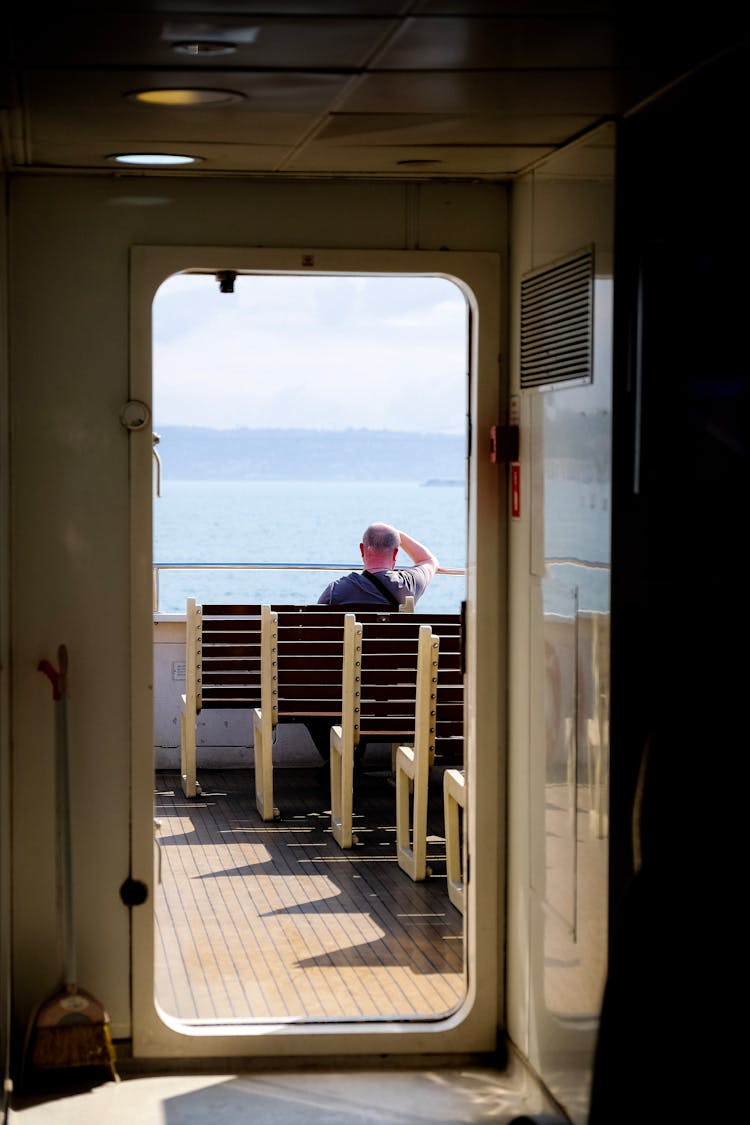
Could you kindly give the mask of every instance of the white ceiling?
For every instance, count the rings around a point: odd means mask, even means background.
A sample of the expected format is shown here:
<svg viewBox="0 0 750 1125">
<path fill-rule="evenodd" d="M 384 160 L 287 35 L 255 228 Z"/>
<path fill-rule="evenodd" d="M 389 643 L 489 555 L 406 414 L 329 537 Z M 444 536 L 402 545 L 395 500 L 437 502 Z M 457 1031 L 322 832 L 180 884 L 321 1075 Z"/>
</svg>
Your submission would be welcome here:
<svg viewBox="0 0 750 1125">
<path fill-rule="evenodd" d="M 113 4 L 100 2 L 39 8 L 29 3 L 5 15 L 0 76 L 0 117 L 3 167 L 7 170 L 112 170 L 113 153 L 190 153 L 202 162 L 175 175 L 220 174 L 508 180 L 605 120 L 621 115 L 734 39 L 737 30 L 720 18 L 660 26 L 655 5 L 559 0 L 252 0 L 125 0 Z M 167 109 L 135 103 L 125 96 L 134 90 L 187 86 L 227 90 L 243 96 L 234 101 L 209 107 Z M 230 53 L 195 56 L 177 52 L 174 44 L 197 39 L 235 48 Z"/>
</svg>

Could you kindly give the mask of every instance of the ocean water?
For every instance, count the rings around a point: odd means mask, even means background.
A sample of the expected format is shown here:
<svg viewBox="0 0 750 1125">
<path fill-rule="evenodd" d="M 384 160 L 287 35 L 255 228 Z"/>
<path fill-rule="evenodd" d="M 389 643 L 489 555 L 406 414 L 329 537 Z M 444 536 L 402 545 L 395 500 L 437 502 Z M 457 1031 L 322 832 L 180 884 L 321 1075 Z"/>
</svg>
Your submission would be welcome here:
<svg viewBox="0 0 750 1125">
<path fill-rule="evenodd" d="M 163 482 L 161 496 L 154 500 L 154 561 L 158 563 L 334 565 L 345 569 L 279 570 L 160 571 L 159 579 L 159 612 L 184 614 L 186 598 L 192 595 L 198 601 L 298 604 L 314 603 L 330 580 L 361 564 L 359 545 L 365 527 L 376 520 L 391 523 L 431 548 L 446 568 L 465 568 L 466 556 L 466 491 L 462 485 L 430 486 L 415 482 L 279 481 L 171 481 Z M 420 601 L 420 609 L 436 612 L 458 612 L 465 595 L 465 576 L 437 575 Z M 407 565 L 409 561 L 402 551 L 398 561 Z"/>
<path fill-rule="evenodd" d="M 159 579 L 159 612 L 184 613 L 186 600 L 190 595 L 200 602 L 229 602 L 306 604 L 315 602 L 329 581 L 361 563 L 358 546 L 367 523 L 380 520 L 394 524 L 431 548 L 446 568 L 466 567 L 467 497 L 462 485 L 430 486 L 415 482 L 211 481 L 164 481 L 161 496 L 154 501 L 154 560 L 158 563 L 278 565 L 280 569 L 160 571 Z M 609 485 L 567 480 L 547 480 L 545 500 L 545 552 L 548 562 L 543 588 L 544 612 L 571 617 L 582 611 L 607 612 L 609 604 Z M 465 576 L 437 575 L 419 603 L 421 609 L 437 612 L 458 612 L 466 590 Z M 287 569 L 292 563 L 316 569 Z M 408 565 L 408 559 L 402 552 L 398 562 Z M 327 564 L 341 569 L 319 569 Z"/>
</svg>

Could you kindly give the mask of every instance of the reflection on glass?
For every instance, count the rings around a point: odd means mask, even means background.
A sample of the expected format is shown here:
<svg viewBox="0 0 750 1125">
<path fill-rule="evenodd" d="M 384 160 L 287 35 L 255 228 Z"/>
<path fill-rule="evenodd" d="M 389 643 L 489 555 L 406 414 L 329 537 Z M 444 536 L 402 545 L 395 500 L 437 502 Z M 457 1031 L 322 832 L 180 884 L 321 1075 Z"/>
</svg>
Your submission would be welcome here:
<svg viewBox="0 0 750 1125">
<path fill-rule="evenodd" d="M 599 1008 L 606 967 L 606 911 L 609 759 L 609 623 L 611 386 L 610 363 L 601 358 L 592 385 L 549 390 L 541 397 L 544 509 L 544 575 L 542 583 L 545 762 L 545 927 L 544 950 L 546 1007 L 550 1013 L 568 1022 L 594 1019 Z M 597 282 L 600 315 L 610 296 L 608 284 Z"/>
</svg>

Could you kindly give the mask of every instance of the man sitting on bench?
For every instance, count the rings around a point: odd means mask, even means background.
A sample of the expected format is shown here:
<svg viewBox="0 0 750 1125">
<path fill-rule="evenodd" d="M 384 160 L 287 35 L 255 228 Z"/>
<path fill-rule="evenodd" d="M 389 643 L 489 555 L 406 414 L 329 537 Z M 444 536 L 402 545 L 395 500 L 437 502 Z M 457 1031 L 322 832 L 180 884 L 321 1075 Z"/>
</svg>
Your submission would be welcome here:
<svg viewBox="0 0 750 1125">
<path fill-rule="evenodd" d="M 365 531 L 359 548 L 365 568 L 334 580 L 327 586 L 318 599 L 319 604 L 388 606 L 397 609 L 408 596 L 413 596 L 415 604 L 425 591 L 439 567 L 438 559 L 427 547 L 389 524 L 373 523 Z M 396 568 L 396 559 L 400 547 L 412 560 L 412 566 Z"/>
<path fill-rule="evenodd" d="M 426 546 L 389 524 L 373 522 L 364 532 L 360 548 L 365 570 L 355 571 L 330 583 L 318 598 L 319 604 L 384 607 L 397 609 L 412 595 L 415 604 L 425 591 L 440 566 L 438 559 Z M 316 747 L 326 763 L 329 759 L 330 745 L 330 727 L 324 722 L 312 720 L 306 725 Z M 396 568 L 396 560 L 400 547 L 412 559 L 412 566 Z M 355 757 L 360 760 L 366 748 L 361 744 Z M 328 782 L 327 766 L 321 773 L 321 781 Z"/>
</svg>

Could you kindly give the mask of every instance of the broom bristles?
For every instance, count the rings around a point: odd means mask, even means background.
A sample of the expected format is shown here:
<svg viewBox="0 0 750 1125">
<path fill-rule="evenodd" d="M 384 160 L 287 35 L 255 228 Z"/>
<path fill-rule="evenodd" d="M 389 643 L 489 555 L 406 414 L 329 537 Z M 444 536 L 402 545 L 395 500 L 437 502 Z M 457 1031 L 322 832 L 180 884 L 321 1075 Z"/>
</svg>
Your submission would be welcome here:
<svg viewBox="0 0 750 1125">
<path fill-rule="evenodd" d="M 101 1004 L 90 994 L 69 984 L 64 991 L 56 993 L 40 1006 L 33 1027 L 32 1065 L 39 1069 L 107 1066 L 116 1081 L 115 1052 L 109 1026 L 109 1016 Z"/>
<path fill-rule="evenodd" d="M 39 1069 L 77 1067 L 87 1067 L 106 1066 L 114 1074 L 115 1052 L 108 1025 L 104 1024 L 74 1024 L 42 1027 L 37 1028 L 32 1056 L 32 1064 Z"/>
</svg>

